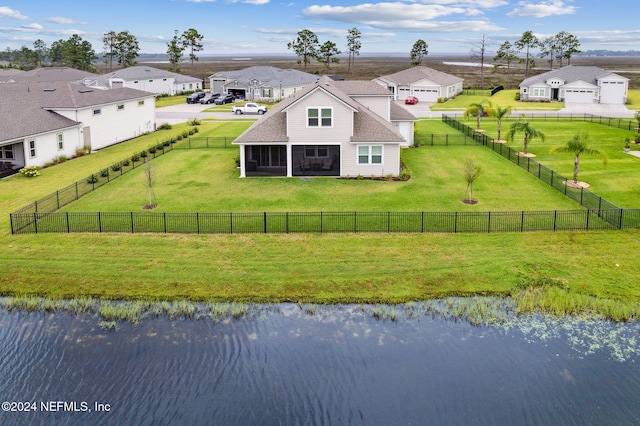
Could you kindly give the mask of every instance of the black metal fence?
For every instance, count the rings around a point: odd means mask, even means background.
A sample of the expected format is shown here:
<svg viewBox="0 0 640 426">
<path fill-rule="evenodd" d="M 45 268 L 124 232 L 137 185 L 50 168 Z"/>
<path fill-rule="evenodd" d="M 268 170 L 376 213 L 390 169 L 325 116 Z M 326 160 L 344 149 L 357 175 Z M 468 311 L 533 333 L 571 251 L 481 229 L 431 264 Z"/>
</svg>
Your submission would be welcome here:
<svg viewBox="0 0 640 426">
<path fill-rule="evenodd" d="M 11 214 L 11 222 L 14 233 L 166 233 L 350 233 L 368 232 L 381 233 L 478 233 L 581 230 L 607 230 L 640 226 L 640 209 L 618 210 L 604 210 L 488 212 L 269 212 L 247 213 L 240 212 L 218 213 L 110 212 L 85 213 L 81 212 L 31 213 Z"/>
</svg>

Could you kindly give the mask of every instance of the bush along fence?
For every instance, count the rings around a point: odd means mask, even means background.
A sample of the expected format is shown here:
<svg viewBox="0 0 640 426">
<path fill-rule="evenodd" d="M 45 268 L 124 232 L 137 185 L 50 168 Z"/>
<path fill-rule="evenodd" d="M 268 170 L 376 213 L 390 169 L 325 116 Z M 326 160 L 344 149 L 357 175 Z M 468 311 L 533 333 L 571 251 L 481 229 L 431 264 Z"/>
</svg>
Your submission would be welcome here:
<svg viewBox="0 0 640 426">
<path fill-rule="evenodd" d="M 245 213 L 241 212 L 215 213 L 125 212 L 67 212 L 19 214 L 11 214 L 12 231 L 17 234 L 34 233 L 209 233 L 231 234 L 236 233 L 372 233 L 474 233 L 619 229 L 623 227 L 636 227 L 640 221 L 640 208 L 608 211 L 585 210 L 565 211 L 472 212 L 267 212 Z"/>
</svg>

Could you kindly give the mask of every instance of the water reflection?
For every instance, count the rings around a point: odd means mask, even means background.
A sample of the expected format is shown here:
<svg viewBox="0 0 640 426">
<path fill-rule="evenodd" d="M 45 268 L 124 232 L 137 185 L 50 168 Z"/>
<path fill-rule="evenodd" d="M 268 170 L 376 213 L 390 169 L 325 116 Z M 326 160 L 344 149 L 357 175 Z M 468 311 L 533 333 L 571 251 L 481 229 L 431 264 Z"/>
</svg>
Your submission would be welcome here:
<svg viewBox="0 0 640 426">
<path fill-rule="evenodd" d="M 5 401 L 63 401 L 86 402 L 92 412 L 1 412 L 0 424 L 383 424 L 631 424 L 640 422 L 635 397 L 640 390 L 638 323 L 614 324 L 604 321 L 555 320 L 541 317 L 518 317 L 505 306 L 504 315 L 480 327 L 466 321 L 450 319 L 420 303 L 392 307 L 353 305 L 328 307 L 285 305 L 251 306 L 241 318 L 210 316 L 211 307 L 199 307 L 201 313 L 170 319 L 163 315 L 148 315 L 138 322 L 118 321 L 115 331 L 99 327 L 104 318 L 94 313 L 71 314 L 64 312 L 29 313 L 0 311 L 0 373 L 0 394 Z M 95 402 L 109 404 L 110 412 L 95 412 Z"/>
</svg>

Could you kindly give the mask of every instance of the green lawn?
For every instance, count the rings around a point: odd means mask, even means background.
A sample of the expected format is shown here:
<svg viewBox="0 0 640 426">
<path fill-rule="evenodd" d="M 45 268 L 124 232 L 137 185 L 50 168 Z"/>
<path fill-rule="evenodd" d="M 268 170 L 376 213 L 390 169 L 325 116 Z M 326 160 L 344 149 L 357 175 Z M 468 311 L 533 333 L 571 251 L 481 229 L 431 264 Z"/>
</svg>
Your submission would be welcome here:
<svg viewBox="0 0 640 426">
<path fill-rule="evenodd" d="M 637 302 L 640 298 L 640 263 L 633 257 L 640 249 L 640 231 L 473 234 L 381 234 L 199 235 L 169 234 L 64 234 L 10 235 L 8 214 L 19 208 L 181 131 L 185 126 L 145 136 L 41 171 L 42 175 L 33 179 L 17 176 L 0 181 L 0 257 L 3 261 L 0 285 L 1 295 L 39 295 L 53 297 L 91 296 L 114 299 L 176 299 L 260 302 L 302 301 L 311 303 L 364 302 L 399 302 L 454 295 L 468 296 L 481 294 L 510 295 L 530 286 L 566 289 L 569 309 L 591 311 L 570 303 L 580 296 Z M 406 160 L 415 176 L 407 182 L 340 181 L 333 179 L 239 179 L 232 163 L 234 150 L 194 150 L 158 157 L 157 166 L 170 181 L 163 184 L 168 192 L 157 194 L 162 208 L 174 196 L 176 205 L 209 206 L 218 210 L 241 210 L 256 205 L 252 199 L 258 196 L 262 208 L 279 209 L 290 204 L 317 203 L 318 190 L 331 185 L 342 202 L 355 204 L 348 198 L 358 196 L 366 207 L 374 206 L 373 197 L 387 203 L 391 194 L 407 203 L 406 209 L 429 208 L 431 187 L 443 186 L 441 202 L 459 206 L 459 166 L 454 163 L 470 152 L 486 165 L 487 172 L 475 184 L 480 208 L 503 206 L 508 201 L 495 192 L 508 191 L 513 179 L 520 179 L 521 192 L 542 191 L 531 200 L 545 199 L 556 206 L 555 193 L 526 183 L 531 178 L 522 172 L 511 172 L 511 166 L 494 161 L 495 154 L 479 149 L 425 147 L 406 151 Z M 94 192 L 93 211 L 112 190 L 116 204 L 139 207 L 146 194 L 137 174 L 133 172 Z M 200 135 L 237 135 L 249 123 L 202 123 Z M 204 176 L 188 176 L 189 171 L 207 164 L 218 169 L 205 170 Z M 439 129 L 440 123 L 420 122 L 420 130 Z M 336 207 L 332 200 L 323 195 L 319 205 Z M 425 156 L 442 169 L 430 171 Z M 449 175 L 449 181 L 436 182 L 438 174 Z M 116 196 L 116 187 L 128 187 L 128 191 Z M 453 160 L 450 148 L 464 154 Z M 208 199 L 205 194 L 230 196 Z M 197 194 L 188 200 L 181 193 Z M 236 195 L 227 186 L 235 185 Z"/>
<path fill-rule="evenodd" d="M 582 155 L 580 159 L 579 179 L 590 184 L 590 191 L 621 207 L 630 208 L 638 208 L 640 203 L 640 158 L 623 153 L 624 138 L 635 136 L 634 132 L 592 123 L 575 121 L 544 121 L 533 118 L 528 120 L 533 127 L 546 135 L 546 142 L 534 138 L 529 145 L 529 151 L 536 154 L 535 160 L 565 177 L 572 178 L 573 174 L 574 155 L 567 153 L 551 155 L 551 150 L 563 145 L 581 130 L 587 131 L 590 139 L 590 147 L 598 149 L 606 154 L 608 164 L 604 165 L 602 159 L 596 156 Z M 481 127 L 487 131 L 487 135 L 497 138 L 497 121 L 483 118 Z M 519 151 L 523 149 L 523 134 L 517 134 L 510 146 Z M 505 138 L 513 121 L 503 121 L 502 138 Z M 640 146 L 632 143 L 632 150 L 640 152 Z M 475 121 L 466 123 L 475 127 Z"/>
<path fill-rule="evenodd" d="M 433 111 L 464 111 L 470 105 L 474 103 L 479 103 L 485 100 L 491 101 L 494 105 L 498 105 L 504 107 L 511 106 L 514 111 L 543 110 L 556 111 L 561 109 L 565 106 L 563 102 L 524 102 L 516 101 L 515 97 L 519 90 L 504 90 L 496 93 L 493 97 L 478 95 L 460 95 L 443 103 L 434 104 L 429 108 Z"/>
</svg>

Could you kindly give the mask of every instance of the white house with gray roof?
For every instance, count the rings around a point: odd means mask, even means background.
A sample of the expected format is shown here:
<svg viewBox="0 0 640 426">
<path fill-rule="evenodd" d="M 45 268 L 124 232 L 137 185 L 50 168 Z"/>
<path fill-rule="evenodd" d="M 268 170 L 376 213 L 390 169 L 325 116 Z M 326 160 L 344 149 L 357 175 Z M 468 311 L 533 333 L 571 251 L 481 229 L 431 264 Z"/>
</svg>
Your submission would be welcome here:
<svg viewBox="0 0 640 426">
<path fill-rule="evenodd" d="M 85 147 L 94 150 L 102 148 L 127 140 L 155 130 L 155 98 L 153 93 L 127 88 L 108 90 L 87 87 L 81 84 L 65 82 L 17 82 L 0 84 L 0 151 L 0 162 L 3 169 L 10 168 L 14 170 L 27 166 L 42 166 L 61 156 L 68 158 L 75 156 L 77 149 Z"/>
<path fill-rule="evenodd" d="M 520 99 L 524 101 L 563 101 L 567 103 L 576 103 L 589 104 L 596 103 L 624 105 L 627 99 L 628 89 L 628 79 L 612 72 L 593 66 L 578 66 L 571 65 L 550 71 L 525 79 L 520 85 Z"/>
<path fill-rule="evenodd" d="M 415 119 L 411 114 L 401 116 L 391 101 L 393 96 L 387 89 L 371 81 L 335 81 L 324 75 L 318 80 L 278 103 L 232 143 L 240 146 L 240 176 L 288 176 L 398 176 L 400 172 L 400 148 L 408 143 L 394 121 L 407 121 L 412 125 Z"/>
<path fill-rule="evenodd" d="M 394 95 L 395 99 L 404 101 L 407 97 L 412 96 L 418 98 L 422 102 L 427 102 L 434 103 L 441 99 L 449 99 L 454 97 L 463 92 L 464 79 L 440 71 L 423 66 L 416 66 L 411 68 L 392 74 L 376 78 L 373 81 L 389 89 Z"/>
<path fill-rule="evenodd" d="M 130 88 L 160 94 L 174 95 L 183 93 L 203 90 L 203 80 L 201 79 L 147 66 L 132 66 L 98 76 L 94 81 L 87 83 L 91 86 L 107 88 Z"/>
<path fill-rule="evenodd" d="M 239 70 L 222 71 L 209 76 L 210 87 L 211 93 L 229 93 L 240 99 L 259 101 L 273 101 L 282 99 L 292 95 L 309 84 L 317 81 L 319 77 L 315 75 L 293 69 L 284 69 L 268 66 L 254 66 Z"/>
</svg>

